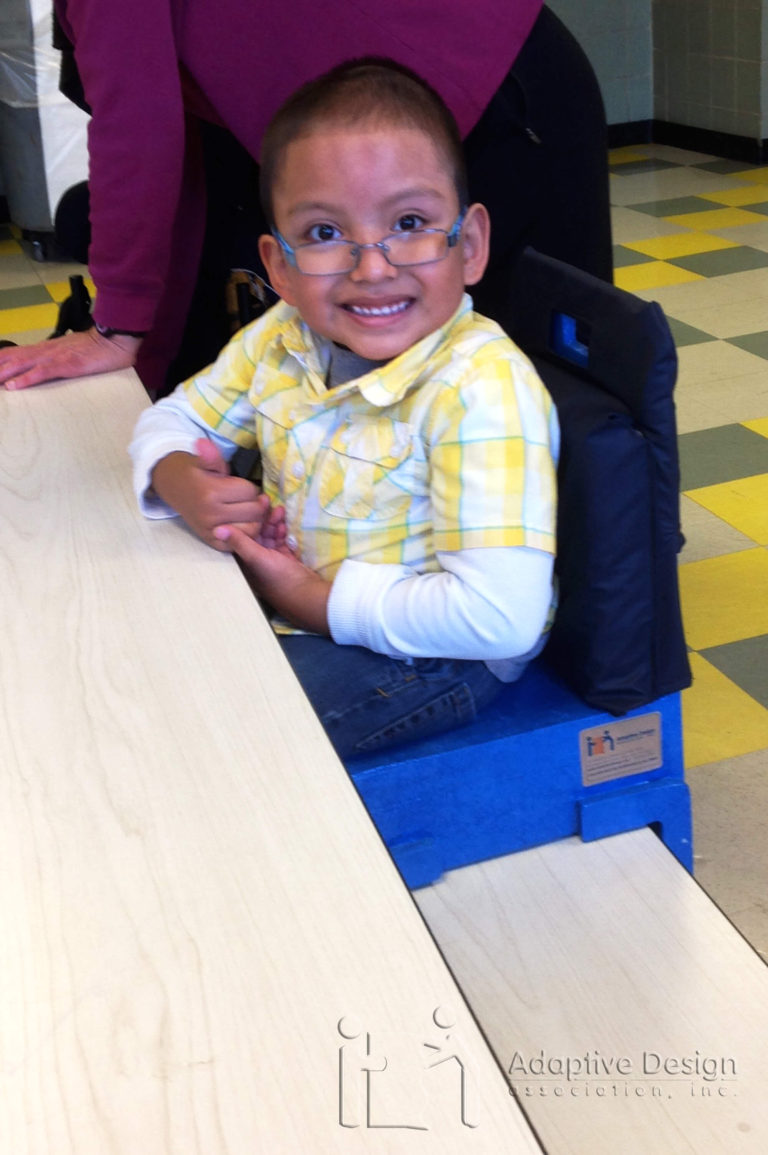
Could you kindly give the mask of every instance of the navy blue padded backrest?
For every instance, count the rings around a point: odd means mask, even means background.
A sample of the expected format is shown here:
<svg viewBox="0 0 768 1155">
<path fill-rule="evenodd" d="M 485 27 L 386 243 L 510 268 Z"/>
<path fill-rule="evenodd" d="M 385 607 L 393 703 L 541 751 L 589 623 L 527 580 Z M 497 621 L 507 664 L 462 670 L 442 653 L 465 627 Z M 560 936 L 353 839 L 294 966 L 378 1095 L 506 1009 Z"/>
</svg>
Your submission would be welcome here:
<svg viewBox="0 0 768 1155">
<path fill-rule="evenodd" d="M 557 405 L 562 435 L 559 487 L 557 570 L 560 584 L 560 605 L 545 656 L 589 704 L 619 714 L 691 684 L 683 632 L 677 583 L 677 556 L 681 543 L 679 512 L 679 472 L 673 395 L 677 366 L 674 342 L 659 304 L 647 302 L 528 248 L 513 269 L 507 293 L 495 316 L 517 344 L 531 357 Z"/>
</svg>

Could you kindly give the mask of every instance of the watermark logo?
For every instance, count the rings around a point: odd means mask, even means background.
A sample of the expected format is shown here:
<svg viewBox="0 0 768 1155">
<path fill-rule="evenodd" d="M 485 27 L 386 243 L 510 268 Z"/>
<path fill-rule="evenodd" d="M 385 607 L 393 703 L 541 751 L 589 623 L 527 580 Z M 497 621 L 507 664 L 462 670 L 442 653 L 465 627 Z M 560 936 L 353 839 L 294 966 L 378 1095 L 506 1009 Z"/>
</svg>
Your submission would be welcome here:
<svg viewBox="0 0 768 1155">
<path fill-rule="evenodd" d="M 474 1129 L 478 1124 L 473 1112 L 470 1077 L 454 1035 L 454 1017 L 448 1008 L 438 1007 L 433 1011 L 429 1038 L 389 1039 L 373 1034 L 351 1018 L 344 1017 L 337 1023 L 337 1033 L 341 1040 L 338 1051 L 339 1124 L 346 1128 L 430 1130 L 430 1104 L 444 1115 L 446 1107 L 458 1126 Z"/>
<path fill-rule="evenodd" d="M 544 1098 L 577 1098 L 581 1097 L 670 1099 L 680 1094 L 707 1099 L 732 1097 L 736 1095 L 737 1067 L 734 1057 L 710 1055 L 698 1050 L 686 1055 L 671 1055 L 652 1049 L 645 1049 L 637 1055 L 607 1055 L 596 1048 L 578 1055 L 548 1054 L 544 1049 L 532 1054 L 515 1051 L 507 1069 L 511 1092 L 517 1099 Z"/>
</svg>

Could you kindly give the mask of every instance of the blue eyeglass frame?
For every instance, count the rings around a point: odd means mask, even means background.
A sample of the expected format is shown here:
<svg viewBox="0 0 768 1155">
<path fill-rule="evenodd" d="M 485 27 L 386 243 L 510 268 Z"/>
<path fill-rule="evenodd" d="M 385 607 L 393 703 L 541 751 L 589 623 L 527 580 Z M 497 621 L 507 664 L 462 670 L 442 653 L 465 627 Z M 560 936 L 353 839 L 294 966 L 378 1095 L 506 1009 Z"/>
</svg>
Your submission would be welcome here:
<svg viewBox="0 0 768 1155">
<path fill-rule="evenodd" d="M 417 263 L 413 265 L 396 265 L 389 260 L 387 243 L 395 234 L 391 233 L 377 242 L 360 243 L 353 241 L 336 240 L 325 243 L 330 244 L 344 244 L 349 246 L 354 264 L 345 273 L 354 271 L 358 267 L 362 251 L 369 248 L 379 249 L 387 262 L 394 268 L 416 267 L 438 262 L 444 258 L 440 257 L 430 261 Z M 300 269 L 296 257 L 297 250 L 324 244 L 321 242 L 310 242 L 294 247 L 290 245 L 277 229 L 273 228 L 271 232 L 280 245 L 290 265 L 302 275 L 313 276 L 331 276 L 346 275 L 342 273 L 307 273 Z M 441 233 L 446 236 L 448 249 L 456 246 L 469 206 L 465 205 L 449 230 L 430 228 L 412 231 L 416 233 Z"/>
</svg>

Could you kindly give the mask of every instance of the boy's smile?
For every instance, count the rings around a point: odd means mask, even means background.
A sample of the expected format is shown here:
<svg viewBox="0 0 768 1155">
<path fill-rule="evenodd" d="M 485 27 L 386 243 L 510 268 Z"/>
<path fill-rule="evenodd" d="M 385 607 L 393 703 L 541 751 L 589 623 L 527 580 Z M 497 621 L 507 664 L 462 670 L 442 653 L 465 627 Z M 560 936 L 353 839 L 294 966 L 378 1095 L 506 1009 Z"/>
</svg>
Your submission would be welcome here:
<svg viewBox="0 0 768 1155">
<path fill-rule="evenodd" d="M 450 230 L 461 209 L 448 163 L 427 134 L 417 128 L 374 122 L 357 125 L 321 124 L 308 135 L 294 140 L 287 146 L 276 177 L 273 199 L 277 229 L 293 249 L 306 243 L 342 240 L 373 246 L 393 234 L 425 228 Z M 379 247 L 362 248 L 355 268 L 348 272 L 309 276 L 291 265 L 275 236 L 261 237 L 260 251 L 276 291 L 297 309 L 313 331 L 372 360 L 390 360 L 448 321 L 458 307 L 465 285 L 480 280 L 487 260 L 488 218 L 482 205 L 469 208 L 457 243 L 434 263 L 394 267 Z"/>
</svg>

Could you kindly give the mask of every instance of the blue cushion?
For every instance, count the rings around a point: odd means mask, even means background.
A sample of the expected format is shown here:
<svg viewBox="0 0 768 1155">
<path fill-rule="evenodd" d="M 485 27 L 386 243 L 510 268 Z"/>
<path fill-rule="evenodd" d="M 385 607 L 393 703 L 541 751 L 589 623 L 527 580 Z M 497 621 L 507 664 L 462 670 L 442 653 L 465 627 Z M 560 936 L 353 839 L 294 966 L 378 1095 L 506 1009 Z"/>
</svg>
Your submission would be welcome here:
<svg viewBox="0 0 768 1155">
<path fill-rule="evenodd" d="M 618 715 L 691 684 L 682 624 L 677 581 L 677 556 L 681 543 L 679 516 L 679 474 L 673 394 L 677 363 L 673 339 L 661 308 L 527 248 L 512 274 L 504 307 L 497 315 L 500 322 L 533 361 L 556 402 L 563 435 L 559 476 L 558 559 L 561 603 L 545 656 L 584 700 L 598 708 Z"/>
</svg>

